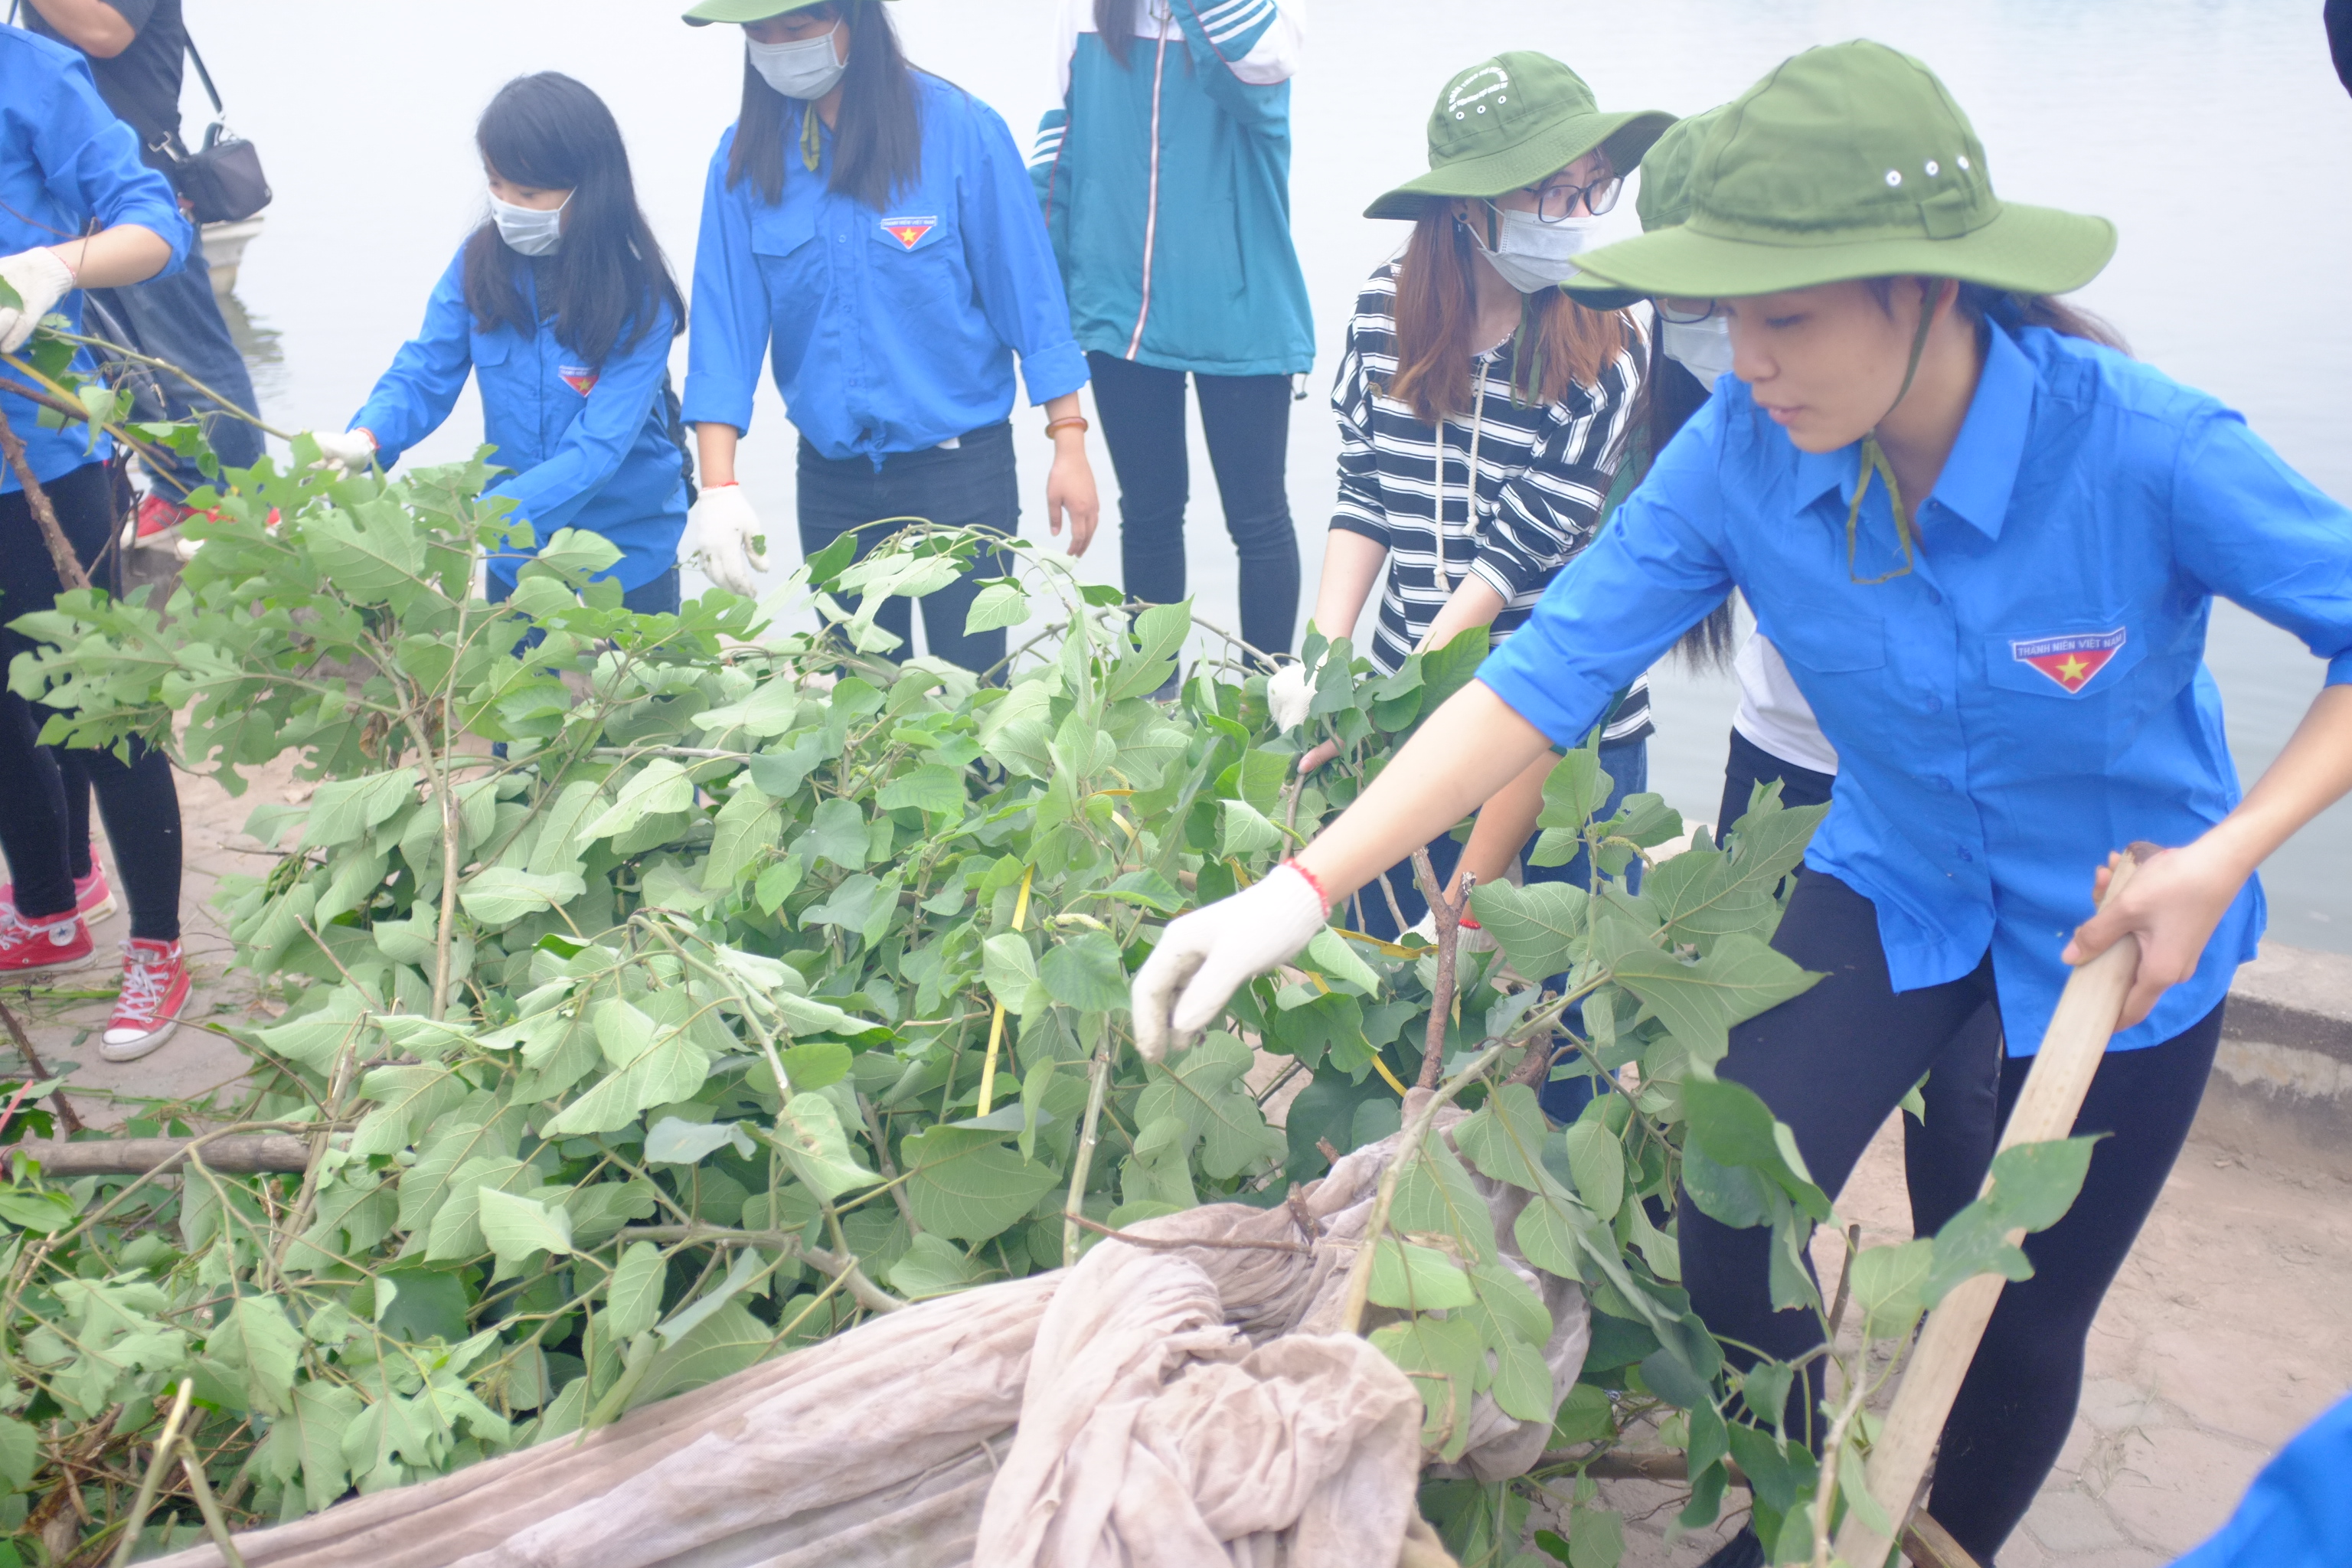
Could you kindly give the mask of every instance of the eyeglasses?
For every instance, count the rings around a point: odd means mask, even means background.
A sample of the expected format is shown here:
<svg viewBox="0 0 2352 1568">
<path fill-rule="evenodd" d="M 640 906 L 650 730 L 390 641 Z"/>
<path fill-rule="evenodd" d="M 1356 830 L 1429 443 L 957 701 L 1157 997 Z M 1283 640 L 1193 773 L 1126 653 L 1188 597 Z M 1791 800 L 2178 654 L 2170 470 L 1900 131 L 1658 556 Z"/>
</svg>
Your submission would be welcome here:
<svg viewBox="0 0 2352 1568">
<path fill-rule="evenodd" d="M 1580 203 L 1590 216 L 1602 216 L 1612 210 L 1623 188 L 1623 177 L 1612 174 L 1583 186 L 1566 182 L 1522 188 L 1537 199 L 1535 213 L 1540 223 L 1559 224 L 1576 213 Z"/>
<path fill-rule="evenodd" d="M 1719 301 L 1714 300 L 1661 297 L 1654 300 L 1655 309 L 1662 321 L 1677 324 L 1694 324 L 1706 320 L 1717 313 Z"/>
</svg>

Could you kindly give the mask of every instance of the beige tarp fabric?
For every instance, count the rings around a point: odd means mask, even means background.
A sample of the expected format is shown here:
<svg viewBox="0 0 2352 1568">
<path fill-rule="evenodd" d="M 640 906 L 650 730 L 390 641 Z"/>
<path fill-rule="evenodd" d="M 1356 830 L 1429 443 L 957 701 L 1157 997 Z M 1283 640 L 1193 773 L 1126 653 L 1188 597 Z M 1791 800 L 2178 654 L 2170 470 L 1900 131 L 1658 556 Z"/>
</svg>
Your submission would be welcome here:
<svg viewBox="0 0 2352 1568">
<path fill-rule="evenodd" d="M 1449 1561 L 1413 1510 L 1423 1404 L 1411 1381 L 1363 1340 L 1337 1331 L 1348 1271 L 1394 1140 L 1347 1155 L 1325 1179 L 1273 1210 L 1220 1204 L 1138 1225 L 1134 1233 L 1164 1241 L 1284 1242 L 1292 1247 L 1097 1246 L 1076 1268 L 970 1291 L 881 1317 L 849 1333 L 639 1411 L 581 1441 L 561 1438 L 446 1477 L 357 1500 L 237 1542 L 251 1568 L 1190 1568 L 1222 1562 L 1242 1568 L 1433 1567 Z M 1516 1421 L 1479 1397 L 1460 1472 L 1492 1479 L 1522 1472 L 1542 1449 L 1549 1424 Z M 1556 1329 L 1546 1352 L 1559 1394 L 1575 1380 L 1588 1339 L 1580 1289 L 1514 1261 L 1551 1307 Z M 1478 1181 L 1505 1237 L 1524 1194 Z M 173 1568 L 217 1568 L 210 1545 L 159 1560 Z"/>
</svg>

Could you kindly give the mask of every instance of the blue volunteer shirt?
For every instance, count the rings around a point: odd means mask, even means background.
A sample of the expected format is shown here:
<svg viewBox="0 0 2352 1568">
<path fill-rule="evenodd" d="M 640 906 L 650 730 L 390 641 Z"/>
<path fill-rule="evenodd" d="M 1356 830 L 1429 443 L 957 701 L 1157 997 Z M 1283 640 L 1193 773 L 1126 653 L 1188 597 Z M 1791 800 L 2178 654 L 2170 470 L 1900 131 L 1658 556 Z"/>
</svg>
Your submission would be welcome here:
<svg viewBox="0 0 2352 1568">
<path fill-rule="evenodd" d="M 137 134 L 103 103 L 83 56 L 17 27 L 0 27 L 0 257 L 60 243 L 99 227 L 135 225 L 155 232 L 171 246 L 171 259 L 159 277 L 180 268 L 192 236 L 167 180 L 141 163 Z M 81 426 L 65 430 L 41 428 L 38 406 L 21 397 L 0 393 L 0 411 L 26 447 L 27 464 L 37 480 L 48 481 L 110 454 L 111 441 L 101 435 L 94 451 Z M 68 292 L 54 309 L 81 330 L 81 294 Z M 12 465 L 0 464 L 0 495 L 22 489 Z M 75 373 L 94 375 L 96 365 L 85 349 L 71 363 Z"/>
<path fill-rule="evenodd" d="M 629 591 L 655 579 L 673 565 L 687 511 L 680 451 L 672 437 L 663 388 L 672 336 L 673 314 L 661 303 L 651 327 L 631 346 L 626 327 L 604 363 L 592 366 L 557 339 L 552 320 L 527 336 L 504 324 L 484 331 L 464 301 L 462 247 L 430 295 L 423 328 L 399 352 L 349 427 L 369 430 L 386 470 L 447 418 L 470 373 L 478 381 L 487 443 L 497 448 L 492 460 L 511 470 L 485 493 L 510 497 L 540 544 L 564 527 L 594 531 L 624 552 L 605 574 Z M 530 550 L 492 556 L 488 567 L 495 596 L 511 593 Z M 517 259 L 518 282 L 527 301 L 537 301 L 530 262 Z"/>
<path fill-rule="evenodd" d="M 762 357 L 766 357 L 794 426 L 828 459 L 919 450 L 1007 418 L 1013 402 L 1015 353 L 1033 405 L 1076 391 L 1088 376 L 1072 333 L 1064 289 L 1029 178 L 1005 123 L 993 110 L 947 81 L 915 72 L 922 127 L 921 178 L 880 211 L 828 188 L 835 139 L 824 131 L 819 168 L 805 169 L 800 150 L 803 105 L 793 102 L 784 129 L 786 174 L 780 203 L 764 205 L 749 179 L 730 188 L 726 172 L 736 128 L 724 133 L 709 168 L 695 268 L 684 419 L 749 428 Z"/>
<path fill-rule="evenodd" d="M 2182 846 L 2222 818 L 2240 799 L 2216 687 L 2201 661 L 2212 597 L 2224 595 L 2302 638 L 2327 665 L 2328 683 L 2352 682 L 2352 514 L 2294 473 L 2228 408 L 2117 353 L 2043 330 L 1992 331 L 1983 374 L 1949 460 L 1919 512 L 1916 570 L 1877 584 L 1856 584 L 1901 563 L 1885 486 L 1870 487 L 1851 576 L 1843 521 L 1859 472 L 1858 446 L 1819 456 L 1800 452 L 1730 375 L 1666 449 L 1597 542 L 1561 571 L 1525 628 L 1487 659 L 1478 678 L 1558 744 L 1579 742 L 1619 689 L 1735 586 L 1744 591 L 1842 760 L 1830 812 L 1806 858 L 1873 900 L 1895 988 L 1905 991 L 1963 977 L 1990 951 L 2011 1054 L 2037 1051 L 2067 972 L 2058 957 L 2073 928 L 2093 912 L 2093 872 L 2109 852 L 2139 839 Z M 2219 923 L 2197 970 L 2113 1047 L 2145 1047 L 2178 1034 L 2219 1004 L 2264 923 L 2260 884 L 2251 879 Z"/>
</svg>

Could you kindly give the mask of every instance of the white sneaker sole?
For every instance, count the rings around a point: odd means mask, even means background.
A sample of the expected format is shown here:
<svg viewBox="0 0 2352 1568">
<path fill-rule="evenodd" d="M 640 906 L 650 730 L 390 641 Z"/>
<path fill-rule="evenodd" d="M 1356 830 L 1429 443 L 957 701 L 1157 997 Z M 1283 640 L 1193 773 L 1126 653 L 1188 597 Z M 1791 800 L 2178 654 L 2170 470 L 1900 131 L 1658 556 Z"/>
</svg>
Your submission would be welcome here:
<svg viewBox="0 0 2352 1568">
<path fill-rule="evenodd" d="M 26 977 L 73 972 L 96 967 L 99 956 L 94 950 L 89 953 L 73 958 L 30 965 L 0 969 L 0 986 L 5 986 Z"/>
<path fill-rule="evenodd" d="M 179 1026 L 180 1019 L 173 1017 L 160 1024 L 154 1030 L 133 1040 L 118 1045 L 100 1038 L 98 1054 L 106 1061 L 119 1063 L 134 1061 L 152 1053 L 167 1042 Z"/>
</svg>

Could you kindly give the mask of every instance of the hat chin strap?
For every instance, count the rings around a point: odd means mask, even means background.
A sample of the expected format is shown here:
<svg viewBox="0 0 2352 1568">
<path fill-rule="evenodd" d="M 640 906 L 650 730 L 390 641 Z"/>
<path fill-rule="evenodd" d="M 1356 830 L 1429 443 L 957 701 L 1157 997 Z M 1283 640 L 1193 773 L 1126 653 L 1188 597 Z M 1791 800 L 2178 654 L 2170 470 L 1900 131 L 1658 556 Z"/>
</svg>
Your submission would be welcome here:
<svg viewBox="0 0 2352 1568">
<path fill-rule="evenodd" d="M 1875 423 L 1864 437 L 1861 457 L 1861 472 L 1846 521 L 1850 581 L 1861 585 L 1874 585 L 1913 572 L 1915 564 L 1915 533 L 1905 510 L 1898 480 L 1880 442 Z M 1866 580 L 1856 575 L 1858 517 L 1874 473 L 1882 478 L 1888 491 L 1903 564 L 1896 569 Z M 1911 347 L 1902 384 L 1887 412 L 1889 416 L 1908 393 L 1922 360 L 1936 312 L 1923 289 L 1922 316 Z"/>
</svg>

